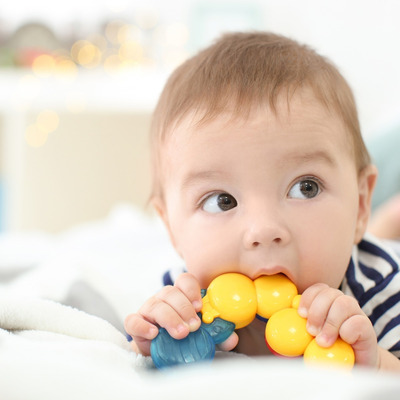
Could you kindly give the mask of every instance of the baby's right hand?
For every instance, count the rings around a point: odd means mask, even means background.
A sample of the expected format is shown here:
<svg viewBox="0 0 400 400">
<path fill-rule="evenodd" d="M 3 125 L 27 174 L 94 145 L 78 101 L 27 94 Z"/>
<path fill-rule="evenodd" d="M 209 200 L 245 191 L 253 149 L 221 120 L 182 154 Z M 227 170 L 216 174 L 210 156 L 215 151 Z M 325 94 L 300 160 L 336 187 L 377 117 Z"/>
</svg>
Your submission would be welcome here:
<svg viewBox="0 0 400 400">
<path fill-rule="evenodd" d="M 201 288 L 193 275 L 186 273 L 179 276 L 174 286 L 165 286 L 159 293 L 147 300 L 137 313 L 128 315 L 125 321 L 125 330 L 133 339 L 132 344 L 133 350 L 138 353 L 145 355 L 150 355 L 150 347 L 151 341 L 158 335 L 158 327 L 162 327 L 166 329 L 171 336 L 176 339 L 184 339 L 190 332 L 195 331 L 200 327 L 201 321 L 197 314 L 202 308 Z"/>
</svg>

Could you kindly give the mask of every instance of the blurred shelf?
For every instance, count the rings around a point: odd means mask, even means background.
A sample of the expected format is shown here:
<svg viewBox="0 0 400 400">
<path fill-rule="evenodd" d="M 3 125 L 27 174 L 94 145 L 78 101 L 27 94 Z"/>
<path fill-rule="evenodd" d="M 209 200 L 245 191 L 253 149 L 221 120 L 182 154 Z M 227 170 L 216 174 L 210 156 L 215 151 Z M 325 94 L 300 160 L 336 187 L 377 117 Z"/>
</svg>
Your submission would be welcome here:
<svg viewBox="0 0 400 400">
<path fill-rule="evenodd" d="M 64 110 L 73 112 L 111 110 L 127 111 L 131 110 L 142 111 L 152 111 L 169 73 L 168 71 L 146 71 L 131 69 L 108 73 L 101 69 L 95 70 L 80 70 L 74 75 L 59 73 L 45 74 L 35 74 L 30 70 L 24 70 L 0 69 L 0 112 L 24 112 L 28 110 L 33 111 L 48 108 L 58 111 Z"/>
</svg>

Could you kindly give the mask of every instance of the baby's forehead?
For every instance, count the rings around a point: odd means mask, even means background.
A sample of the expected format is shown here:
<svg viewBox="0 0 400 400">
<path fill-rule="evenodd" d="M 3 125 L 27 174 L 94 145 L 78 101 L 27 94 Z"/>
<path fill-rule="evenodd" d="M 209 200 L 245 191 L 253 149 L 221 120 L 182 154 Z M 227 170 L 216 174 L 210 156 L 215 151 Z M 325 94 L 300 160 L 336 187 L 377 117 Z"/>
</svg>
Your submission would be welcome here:
<svg viewBox="0 0 400 400">
<path fill-rule="evenodd" d="M 264 150 L 266 155 L 279 153 L 284 157 L 279 163 L 291 160 L 305 162 L 317 159 L 328 161 L 332 164 L 336 158 L 335 154 L 346 153 L 354 160 L 354 154 L 349 135 L 344 124 L 336 115 L 330 113 L 323 107 L 305 107 L 301 102 L 292 106 L 290 110 L 286 108 L 277 112 L 264 108 L 254 109 L 251 114 L 243 117 L 227 112 L 221 113 L 211 120 L 200 123 L 193 115 L 183 119 L 171 129 L 164 143 L 162 154 L 163 162 L 168 163 L 174 159 L 179 159 L 183 162 L 191 162 L 190 158 L 204 159 L 210 152 L 222 159 L 227 158 L 227 152 L 235 153 L 240 160 L 240 153 L 246 150 L 249 157 L 254 154 Z"/>
<path fill-rule="evenodd" d="M 228 129 L 247 128 L 249 134 L 254 126 L 264 125 L 267 129 L 270 124 L 278 124 L 277 133 L 281 133 L 279 130 L 279 123 L 282 123 L 282 129 L 287 132 L 287 124 L 299 125 L 304 124 L 306 128 L 310 124 L 317 125 L 319 124 L 324 125 L 326 121 L 338 125 L 345 135 L 347 145 L 351 144 L 351 134 L 347 128 L 345 123 L 336 111 L 317 99 L 311 92 L 303 90 L 289 98 L 286 96 L 280 96 L 273 105 L 267 104 L 253 104 L 248 106 L 241 112 L 232 105 L 229 105 L 220 111 L 210 110 L 203 106 L 190 110 L 175 120 L 164 132 L 163 140 L 170 145 L 179 145 L 181 140 L 190 140 L 191 135 L 210 133 L 216 135 L 221 131 Z M 337 139 L 342 140 L 344 136 L 338 135 Z"/>
</svg>

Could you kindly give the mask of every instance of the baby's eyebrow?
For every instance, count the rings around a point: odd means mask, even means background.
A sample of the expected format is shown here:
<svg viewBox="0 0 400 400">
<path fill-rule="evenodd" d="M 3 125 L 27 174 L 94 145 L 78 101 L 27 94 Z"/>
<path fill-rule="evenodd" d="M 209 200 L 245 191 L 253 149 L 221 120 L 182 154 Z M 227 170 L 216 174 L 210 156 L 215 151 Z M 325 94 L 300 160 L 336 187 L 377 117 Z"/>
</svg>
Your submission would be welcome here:
<svg viewBox="0 0 400 400">
<path fill-rule="evenodd" d="M 286 165 L 297 165 L 306 164 L 312 162 L 321 162 L 333 166 L 337 166 L 338 162 L 329 151 L 322 149 L 316 149 L 318 150 L 306 151 L 296 151 L 288 153 L 277 162 L 283 167 Z M 181 189 L 188 189 L 199 183 L 217 179 L 221 179 L 225 176 L 221 171 L 211 170 L 193 170 L 187 172 L 183 177 L 181 183 Z"/>
<path fill-rule="evenodd" d="M 217 171 L 207 170 L 204 170 L 200 171 L 191 171 L 186 174 L 183 178 L 181 184 L 182 189 L 186 189 L 202 181 L 207 181 L 221 177 L 221 173 Z"/>
<path fill-rule="evenodd" d="M 284 164 L 288 161 L 292 163 L 299 163 L 299 164 L 311 162 L 320 161 L 328 164 L 332 166 L 338 165 L 336 159 L 327 151 L 317 149 L 319 150 L 302 152 L 300 153 L 297 151 L 292 154 L 289 154 L 281 160 L 281 163 Z"/>
</svg>

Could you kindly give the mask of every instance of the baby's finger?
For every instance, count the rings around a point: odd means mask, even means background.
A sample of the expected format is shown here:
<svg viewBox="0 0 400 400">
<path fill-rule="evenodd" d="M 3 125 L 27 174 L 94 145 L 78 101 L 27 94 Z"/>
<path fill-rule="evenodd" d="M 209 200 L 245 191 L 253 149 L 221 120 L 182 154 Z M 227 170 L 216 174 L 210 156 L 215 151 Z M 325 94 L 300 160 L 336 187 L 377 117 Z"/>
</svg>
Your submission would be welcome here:
<svg viewBox="0 0 400 400">
<path fill-rule="evenodd" d="M 357 364 L 372 367 L 377 366 L 378 357 L 377 338 L 371 322 L 366 315 L 355 315 L 346 320 L 342 325 L 339 332 L 341 338 L 352 346 L 355 354 L 355 360 Z"/>
<path fill-rule="evenodd" d="M 237 346 L 239 339 L 238 335 L 234 332 L 225 340 L 225 341 L 217 345 L 217 347 L 219 350 L 226 351 L 230 351 L 234 349 Z"/>
<path fill-rule="evenodd" d="M 158 332 L 158 328 L 149 322 L 143 319 L 143 317 L 137 314 L 131 314 L 125 319 L 124 326 L 126 331 L 133 339 L 131 343 L 132 348 L 136 353 L 145 355 L 146 356 L 150 355 L 150 345 L 151 341 L 157 336 Z"/>
<path fill-rule="evenodd" d="M 197 312 L 201 311 L 202 306 L 201 289 L 199 284 L 196 278 L 192 274 L 188 273 L 180 274 L 176 280 L 176 281 L 174 286 L 180 290 L 188 298 L 195 310 Z"/>
<path fill-rule="evenodd" d="M 131 314 L 125 319 L 124 326 L 125 330 L 128 334 L 132 336 L 141 337 L 144 339 L 151 340 L 155 338 L 158 333 L 158 329 L 155 325 L 144 319 L 141 315 L 137 314 Z"/>
<path fill-rule="evenodd" d="M 170 306 L 164 302 L 160 300 L 156 299 L 148 304 L 144 305 L 140 311 L 143 318 L 148 320 L 152 323 L 161 327 L 164 327 L 173 338 L 177 339 L 181 339 L 187 336 L 190 331 L 189 326 L 185 323 L 177 312 Z"/>
<path fill-rule="evenodd" d="M 332 304 L 339 298 L 344 296 L 341 291 L 327 287 L 319 292 L 315 297 L 308 310 L 307 325 L 307 329 L 310 334 L 314 336 L 318 335 L 326 324 L 327 319 L 331 311 Z M 333 322 L 337 320 L 333 318 Z"/>
<path fill-rule="evenodd" d="M 335 299 L 332 303 L 322 328 L 316 338 L 318 344 L 323 347 L 328 347 L 332 345 L 340 334 L 341 327 L 348 319 L 357 315 L 361 315 L 363 314 L 357 302 L 354 298 L 342 294 Z"/>
<path fill-rule="evenodd" d="M 151 354 L 151 341 L 138 337 L 133 336 L 132 339 L 131 343 L 131 347 L 134 352 L 138 354 L 141 354 L 145 356 L 150 356 Z"/>
<path fill-rule="evenodd" d="M 181 339 L 187 336 L 190 331 L 198 330 L 201 322 L 194 309 L 192 304 L 180 290 L 172 286 L 166 286 L 156 295 L 152 297 L 143 305 L 139 311 L 139 314 L 146 320 L 151 323 L 165 328 L 172 337 L 176 339 Z"/>
<path fill-rule="evenodd" d="M 308 318 L 309 310 L 315 299 L 319 294 L 320 292 L 325 290 L 329 288 L 329 286 L 325 284 L 321 283 L 318 283 L 313 285 L 305 290 L 301 296 L 300 303 L 298 309 L 298 314 L 304 318 Z"/>
<path fill-rule="evenodd" d="M 193 305 L 189 298 L 178 287 L 167 286 L 154 297 L 158 300 L 167 305 L 179 316 L 183 323 L 187 325 L 190 331 L 194 331 L 198 329 L 201 322 Z M 158 312 L 158 318 L 157 322 L 162 326 L 168 330 L 168 327 L 160 323 L 161 320 L 165 320 L 165 316 L 161 316 Z M 159 304 L 159 308 L 164 308 L 164 304 Z M 166 312 L 170 312 L 167 309 Z M 158 310 L 159 312 L 162 310 Z"/>
</svg>

